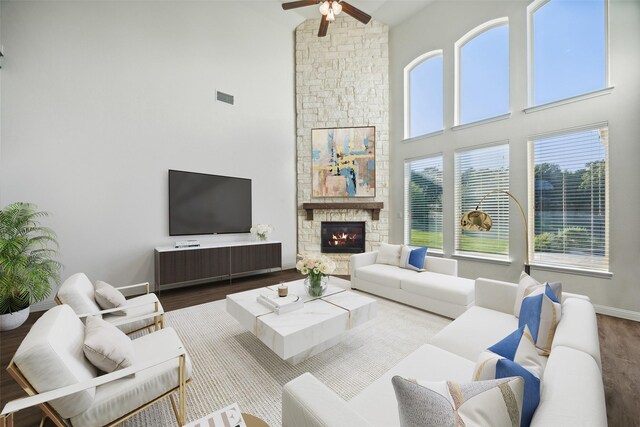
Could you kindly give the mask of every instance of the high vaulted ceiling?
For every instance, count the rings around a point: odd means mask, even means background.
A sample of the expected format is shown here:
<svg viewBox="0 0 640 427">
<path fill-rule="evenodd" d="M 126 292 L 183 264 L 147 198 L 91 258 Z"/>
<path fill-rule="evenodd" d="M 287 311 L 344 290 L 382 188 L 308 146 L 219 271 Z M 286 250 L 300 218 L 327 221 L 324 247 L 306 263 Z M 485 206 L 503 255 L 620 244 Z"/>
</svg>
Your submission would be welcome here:
<svg viewBox="0 0 640 427">
<path fill-rule="evenodd" d="M 434 0 L 346 0 L 352 5 L 371 15 L 373 19 L 382 22 L 391 26 L 395 25 L 409 17 L 419 10 L 423 8 Z M 306 19 L 319 19 L 321 16 L 316 5 L 286 11 L 289 13 L 296 13 Z M 277 0 L 282 3 L 292 0 Z"/>
</svg>

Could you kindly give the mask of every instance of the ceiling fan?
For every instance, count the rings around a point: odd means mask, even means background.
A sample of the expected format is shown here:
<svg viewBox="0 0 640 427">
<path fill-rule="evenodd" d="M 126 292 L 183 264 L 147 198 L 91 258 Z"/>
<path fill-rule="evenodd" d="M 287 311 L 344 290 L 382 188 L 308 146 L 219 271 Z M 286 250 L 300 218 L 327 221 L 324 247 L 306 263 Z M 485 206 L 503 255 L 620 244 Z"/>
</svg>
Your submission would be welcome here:
<svg viewBox="0 0 640 427">
<path fill-rule="evenodd" d="M 371 16 L 365 13 L 359 9 L 342 0 L 300 0 L 284 3 L 282 4 L 282 8 L 286 10 L 320 4 L 319 10 L 322 15 L 318 36 L 322 37 L 326 36 L 329 23 L 335 21 L 335 16 L 343 11 L 364 24 L 366 24 L 371 20 Z"/>
</svg>

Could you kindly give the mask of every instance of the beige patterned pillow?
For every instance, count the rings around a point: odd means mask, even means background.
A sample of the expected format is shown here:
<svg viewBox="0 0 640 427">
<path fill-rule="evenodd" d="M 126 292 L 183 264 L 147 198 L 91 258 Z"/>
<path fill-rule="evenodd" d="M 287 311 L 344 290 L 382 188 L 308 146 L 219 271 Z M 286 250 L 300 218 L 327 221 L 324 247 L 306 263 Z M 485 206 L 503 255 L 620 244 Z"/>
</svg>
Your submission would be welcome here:
<svg viewBox="0 0 640 427">
<path fill-rule="evenodd" d="M 543 291 L 546 283 L 540 283 L 523 271 L 521 274 L 514 306 L 514 316 L 518 318 L 520 317 L 520 312 L 523 299 L 537 289 L 542 287 Z M 548 282 L 554 294 L 560 303 L 562 301 L 562 282 L 556 282 L 550 283 Z"/>
<path fill-rule="evenodd" d="M 85 331 L 85 335 L 83 351 L 88 360 L 98 369 L 107 373 L 133 365 L 135 354 L 133 345 L 131 339 L 116 327 L 96 316 L 90 316 L 86 318 Z"/>
<path fill-rule="evenodd" d="M 401 427 L 448 426 L 481 426 L 504 427 L 520 427 L 524 389 L 524 380 L 520 377 L 513 377 L 496 380 L 480 381 L 459 384 L 451 381 L 428 382 L 405 379 L 399 376 L 393 376 L 392 383 L 397 397 L 400 422 Z"/>
<path fill-rule="evenodd" d="M 95 285 L 94 297 L 97 303 L 103 310 L 121 307 L 126 305 L 126 299 L 122 293 L 112 286 L 102 281 L 97 281 Z M 110 314 L 121 316 L 127 316 L 126 310 L 119 310 Z"/>
</svg>

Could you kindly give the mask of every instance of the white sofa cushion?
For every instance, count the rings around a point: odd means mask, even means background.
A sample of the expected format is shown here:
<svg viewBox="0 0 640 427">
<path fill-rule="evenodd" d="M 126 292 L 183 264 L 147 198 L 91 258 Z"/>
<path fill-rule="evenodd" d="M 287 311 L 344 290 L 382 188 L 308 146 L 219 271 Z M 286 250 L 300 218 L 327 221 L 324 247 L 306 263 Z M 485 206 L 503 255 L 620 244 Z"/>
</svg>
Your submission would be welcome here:
<svg viewBox="0 0 640 427">
<path fill-rule="evenodd" d="M 138 408 L 179 385 L 179 361 L 177 358 L 145 370 L 137 372 L 135 376 L 125 378 L 97 387 L 94 400 L 87 410 L 71 418 L 71 422 L 74 427 L 102 426 Z M 180 339 L 172 328 L 167 327 L 157 332 L 145 335 L 140 338 L 133 340 L 136 362 L 141 363 L 161 357 L 163 349 L 170 350 L 183 346 Z M 191 359 L 187 355 L 185 366 L 186 379 L 190 378 L 192 371 Z"/>
<path fill-rule="evenodd" d="M 405 291 L 438 300 L 465 306 L 474 302 L 475 283 L 473 280 L 444 274 L 429 272 L 424 272 L 417 275 L 406 278 L 402 278 L 400 286 Z"/>
<path fill-rule="evenodd" d="M 568 347 L 558 346 L 553 348 L 548 360 L 541 386 L 541 392 L 540 403 L 533 417 L 531 427 L 559 426 L 566 427 L 606 427 L 607 423 L 605 399 L 600 369 L 595 361 L 589 354 Z"/>
<path fill-rule="evenodd" d="M 418 378 L 428 381 L 443 381 L 450 380 L 456 382 L 468 382 L 471 378 L 476 363 L 429 344 L 424 344 L 392 368 L 381 377 L 366 388 L 355 397 L 349 401 L 348 405 L 373 425 L 383 427 L 400 426 L 397 402 L 391 380 L 396 375 L 404 377 Z"/>
<path fill-rule="evenodd" d="M 127 316 L 121 316 L 110 314 L 105 314 L 103 317 L 104 320 L 116 326 L 126 334 L 150 326 L 154 324 L 154 319 L 150 318 L 131 322 L 130 319 L 131 319 L 148 314 L 153 313 L 155 309 L 155 303 L 158 302 L 159 311 L 163 309 L 157 297 L 154 293 L 149 293 L 133 298 L 127 299 L 127 306 L 132 306 L 141 305 L 138 307 L 130 308 L 126 308 Z"/>
<path fill-rule="evenodd" d="M 89 279 L 84 273 L 76 273 L 63 282 L 57 293 L 57 297 L 61 300 L 63 304 L 67 304 L 78 314 L 94 313 L 100 311 L 101 309 L 96 302 L 94 296 L 95 290 L 94 286 Z"/>
<path fill-rule="evenodd" d="M 481 352 L 502 339 L 518 328 L 518 320 L 513 315 L 475 306 L 472 306 L 462 315 L 456 319 L 432 338 L 429 343 L 465 358 L 475 363 Z"/>
<path fill-rule="evenodd" d="M 404 427 L 446 426 L 473 426 L 516 427 L 520 426 L 522 410 L 523 388 L 523 380 L 519 377 L 514 377 L 496 380 L 465 383 L 458 383 L 450 381 L 435 382 L 407 379 L 396 375 L 392 380 L 398 401 L 400 424 Z"/>
<path fill-rule="evenodd" d="M 384 264 L 373 264 L 367 266 L 361 267 L 356 270 L 356 275 L 358 279 L 384 286 L 399 289 L 401 288 L 401 280 L 415 277 L 420 273 L 406 269 L 402 269 L 398 267 Z"/>
<path fill-rule="evenodd" d="M 131 366 L 133 364 L 135 356 L 133 345 L 129 337 L 116 327 L 96 316 L 88 316 L 85 323 L 85 334 L 83 350 L 86 357 L 95 367 L 104 372 L 111 372 Z"/>
<path fill-rule="evenodd" d="M 400 260 L 402 245 L 396 245 L 384 243 L 381 243 L 380 248 L 379 246 L 376 262 L 378 264 L 385 264 L 395 266 L 400 266 Z"/>
<path fill-rule="evenodd" d="M 590 354 L 595 360 L 599 367 L 601 367 L 601 361 L 597 321 L 595 310 L 592 304 L 588 301 L 578 298 L 566 298 L 562 305 L 562 319 L 556 329 L 552 345 L 552 350 L 557 346 L 564 346 L 573 348 Z"/>
<path fill-rule="evenodd" d="M 115 288 L 109 284 L 98 280 L 95 284 L 95 288 L 94 297 L 97 304 L 104 310 L 116 308 L 126 305 L 127 301 L 123 294 Z M 113 312 L 110 314 L 123 316 L 128 315 L 124 309 L 120 311 Z"/>
<path fill-rule="evenodd" d="M 63 387 L 94 378 L 97 374 L 97 370 L 85 357 L 83 353 L 83 345 L 85 328 L 75 312 L 67 305 L 60 305 L 50 309 L 36 321 L 14 355 L 13 361 L 30 384 L 40 393 Z M 63 398 L 57 399 L 50 402 L 51 406 L 64 418 L 69 418 L 83 412 L 93 403 L 96 388 L 91 388 Z"/>
</svg>

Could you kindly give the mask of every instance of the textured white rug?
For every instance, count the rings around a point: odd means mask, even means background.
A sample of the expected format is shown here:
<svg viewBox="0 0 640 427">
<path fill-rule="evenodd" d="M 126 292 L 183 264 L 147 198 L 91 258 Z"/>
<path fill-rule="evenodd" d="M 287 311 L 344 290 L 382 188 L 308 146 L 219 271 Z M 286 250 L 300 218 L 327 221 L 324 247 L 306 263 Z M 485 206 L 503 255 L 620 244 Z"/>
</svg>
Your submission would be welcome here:
<svg viewBox="0 0 640 427">
<path fill-rule="evenodd" d="M 272 427 L 281 426 L 281 387 L 304 372 L 310 372 L 346 400 L 353 397 L 448 324 L 450 320 L 442 317 L 374 296 L 378 302 L 377 318 L 345 334 L 341 343 L 295 366 L 283 361 L 225 311 L 225 301 L 218 301 L 169 312 L 166 315 L 167 324 L 175 329 L 185 345 L 193 363 L 193 382 L 187 386 L 187 421 L 195 420 L 236 401 L 242 410 L 262 418 Z M 168 398 L 158 403 L 129 420 L 125 426 L 175 426 L 176 422 Z"/>
</svg>

